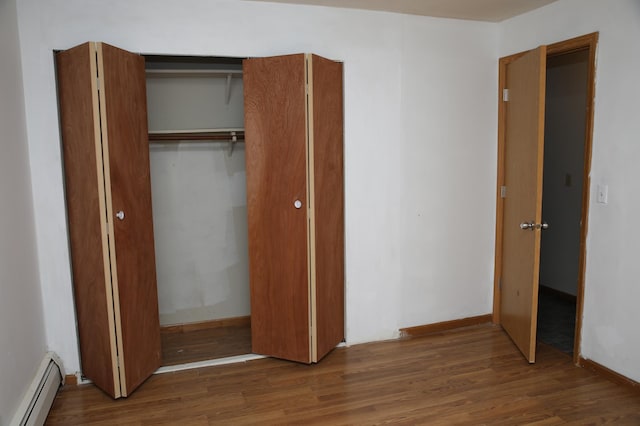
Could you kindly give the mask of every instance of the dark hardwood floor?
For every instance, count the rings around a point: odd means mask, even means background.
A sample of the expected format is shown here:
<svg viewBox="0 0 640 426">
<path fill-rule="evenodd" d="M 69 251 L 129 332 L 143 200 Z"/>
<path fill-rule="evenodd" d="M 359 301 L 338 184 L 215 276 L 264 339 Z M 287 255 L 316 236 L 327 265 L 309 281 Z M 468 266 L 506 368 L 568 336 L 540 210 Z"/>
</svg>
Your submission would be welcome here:
<svg viewBox="0 0 640 426">
<path fill-rule="evenodd" d="M 640 393 L 635 389 L 616 384 L 589 371 L 573 365 L 570 356 L 544 344 L 539 345 L 537 364 L 529 365 L 499 326 L 483 325 L 410 339 L 366 344 L 336 349 L 317 365 L 306 365 L 269 358 L 236 364 L 154 375 L 128 398 L 115 401 L 91 385 L 66 387 L 58 394 L 46 424 L 138 425 L 287 424 L 307 425 L 370 424 L 392 423 L 403 424 L 467 424 L 471 425 L 558 424 L 597 424 L 640 425 Z"/>
<path fill-rule="evenodd" d="M 162 356 L 162 365 L 166 366 L 247 354 L 251 354 L 251 332 L 250 319 L 244 321 L 231 321 L 227 324 L 223 321 L 217 321 L 217 326 L 201 328 L 187 325 L 161 328 Z"/>
</svg>

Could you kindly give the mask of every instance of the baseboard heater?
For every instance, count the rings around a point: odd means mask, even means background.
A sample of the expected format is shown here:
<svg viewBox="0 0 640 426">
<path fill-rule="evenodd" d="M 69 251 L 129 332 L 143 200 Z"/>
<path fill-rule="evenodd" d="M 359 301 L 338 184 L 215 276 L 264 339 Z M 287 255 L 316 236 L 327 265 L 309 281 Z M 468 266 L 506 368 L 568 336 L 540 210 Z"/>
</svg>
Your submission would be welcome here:
<svg viewBox="0 0 640 426">
<path fill-rule="evenodd" d="M 48 352 L 45 356 L 13 419 L 11 426 L 40 426 L 44 424 L 58 389 L 64 382 L 64 373 L 61 361 L 54 352 Z"/>
</svg>

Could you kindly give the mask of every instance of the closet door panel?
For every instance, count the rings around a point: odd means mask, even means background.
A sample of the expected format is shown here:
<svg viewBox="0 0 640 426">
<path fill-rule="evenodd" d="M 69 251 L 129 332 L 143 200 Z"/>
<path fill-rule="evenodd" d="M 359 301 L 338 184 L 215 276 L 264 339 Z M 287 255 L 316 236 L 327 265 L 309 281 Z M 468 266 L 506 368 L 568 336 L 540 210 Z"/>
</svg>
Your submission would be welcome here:
<svg viewBox="0 0 640 426">
<path fill-rule="evenodd" d="M 244 61 L 243 70 L 244 87 L 247 193 L 252 340 L 253 352 L 306 363 L 310 362 L 309 298 L 307 205 L 305 59 L 301 54 L 280 57 L 249 59 Z M 295 201 L 300 201 L 301 207 L 296 209 Z"/>
<path fill-rule="evenodd" d="M 107 209 L 112 228 L 112 265 L 114 276 L 114 296 L 117 300 L 116 328 L 120 336 L 121 349 L 124 374 L 122 389 L 123 396 L 128 395 L 161 365 L 161 355 L 152 214 L 147 121 L 145 68 L 143 57 L 105 44 L 99 44 L 99 56 L 101 81 L 103 85 L 100 92 L 104 99 L 103 126 L 108 136 L 102 140 L 106 158 L 105 167 L 109 174 L 110 191 L 107 189 Z M 120 211 L 124 215 L 117 218 Z"/>
<path fill-rule="evenodd" d="M 311 54 L 312 105 L 310 113 L 312 117 L 313 181 L 314 193 L 315 245 L 315 318 L 317 334 L 313 361 L 318 361 L 344 339 L 344 190 L 343 153 L 343 107 L 342 64 Z"/>
<path fill-rule="evenodd" d="M 56 54 L 61 131 L 63 142 L 62 148 L 64 160 L 65 185 L 76 313 L 83 374 L 112 397 L 119 397 L 118 378 L 115 337 L 113 330 L 114 317 L 107 241 L 104 196 L 104 178 L 102 170 L 102 159 L 96 74 L 95 44 L 86 43 Z"/>
</svg>

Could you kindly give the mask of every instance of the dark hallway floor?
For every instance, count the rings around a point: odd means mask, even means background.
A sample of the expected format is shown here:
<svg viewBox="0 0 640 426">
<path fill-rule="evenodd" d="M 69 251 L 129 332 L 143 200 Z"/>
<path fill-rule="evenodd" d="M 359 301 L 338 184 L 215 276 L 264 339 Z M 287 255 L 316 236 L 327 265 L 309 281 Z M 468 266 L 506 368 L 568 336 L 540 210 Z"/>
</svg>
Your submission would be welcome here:
<svg viewBox="0 0 640 426">
<path fill-rule="evenodd" d="M 538 315 L 537 340 L 552 346 L 566 353 L 572 354 L 574 341 L 576 308 L 576 302 L 567 296 L 547 287 L 540 286 L 538 306 Z"/>
</svg>

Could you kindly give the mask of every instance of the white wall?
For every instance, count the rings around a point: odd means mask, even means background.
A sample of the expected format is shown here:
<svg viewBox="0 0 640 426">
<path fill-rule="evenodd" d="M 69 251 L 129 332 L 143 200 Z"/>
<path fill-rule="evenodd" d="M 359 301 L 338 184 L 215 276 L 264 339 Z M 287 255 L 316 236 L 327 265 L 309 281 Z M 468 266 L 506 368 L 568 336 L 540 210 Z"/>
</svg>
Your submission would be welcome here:
<svg viewBox="0 0 640 426">
<path fill-rule="evenodd" d="M 490 313 L 492 309 L 492 286 L 486 284 L 494 278 L 495 200 L 497 141 L 497 34 L 484 23 L 406 17 L 403 22 L 401 88 L 401 121 L 405 133 L 389 140 L 383 154 L 388 156 L 399 155 L 398 168 L 389 171 L 397 176 L 396 187 L 390 191 L 394 198 L 375 200 L 383 204 L 397 203 L 390 220 L 397 242 L 398 291 L 399 323 L 404 326 L 420 325 Z"/>
<path fill-rule="evenodd" d="M 154 229 L 160 325 L 180 324 L 250 315 L 246 187 L 244 146 L 238 143 L 230 157 L 226 143 L 196 142 L 151 145 L 150 154 Z"/>
<path fill-rule="evenodd" d="M 243 143 L 236 144 L 230 156 L 226 142 L 183 142 L 152 144 L 150 150 L 151 180 L 158 294 L 161 325 L 179 324 L 250 315 L 245 159 Z M 241 75 L 232 80 L 229 103 L 226 96 L 226 75 L 215 77 L 147 77 L 147 97 L 149 130 L 174 130 L 243 127 L 243 88 Z"/>
<path fill-rule="evenodd" d="M 501 56 L 596 31 L 600 33 L 598 50 L 591 176 L 591 194 L 587 249 L 587 259 L 581 353 L 583 357 L 590 359 L 634 380 L 640 381 L 640 364 L 637 359 L 640 352 L 640 336 L 637 326 L 640 322 L 640 311 L 637 303 L 640 298 L 639 276 L 640 230 L 636 224 L 640 213 L 640 169 L 637 162 L 640 157 L 640 121 L 638 115 L 640 56 L 640 0 L 562 0 L 548 6 L 500 24 Z M 599 184 L 609 184 L 609 204 L 596 203 L 595 187 Z"/>
<path fill-rule="evenodd" d="M 36 373 L 46 351 L 46 339 L 44 327 L 37 258 L 31 185 L 20 59 L 20 51 L 15 0 L 0 0 L 0 111 L 0 145 L 3 149 L 0 158 L 0 348 L 0 425 L 8 424 Z"/>
<path fill-rule="evenodd" d="M 494 234 L 494 193 L 496 162 L 497 25 L 373 12 L 236 1 L 100 1 L 60 0 L 47 2 L 24 0 L 18 5 L 28 129 L 43 293 L 57 307 L 45 309 L 50 346 L 60 354 L 71 371 L 79 368 L 73 312 L 60 157 L 52 50 L 67 48 L 87 40 L 101 40 L 136 52 L 228 56 L 262 56 L 309 51 L 344 62 L 345 114 L 346 242 L 346 313 L 347 341 L 353 343 L 396 337 L 399 328 L 489 313 L 491 304 Z"/>
</svg>

